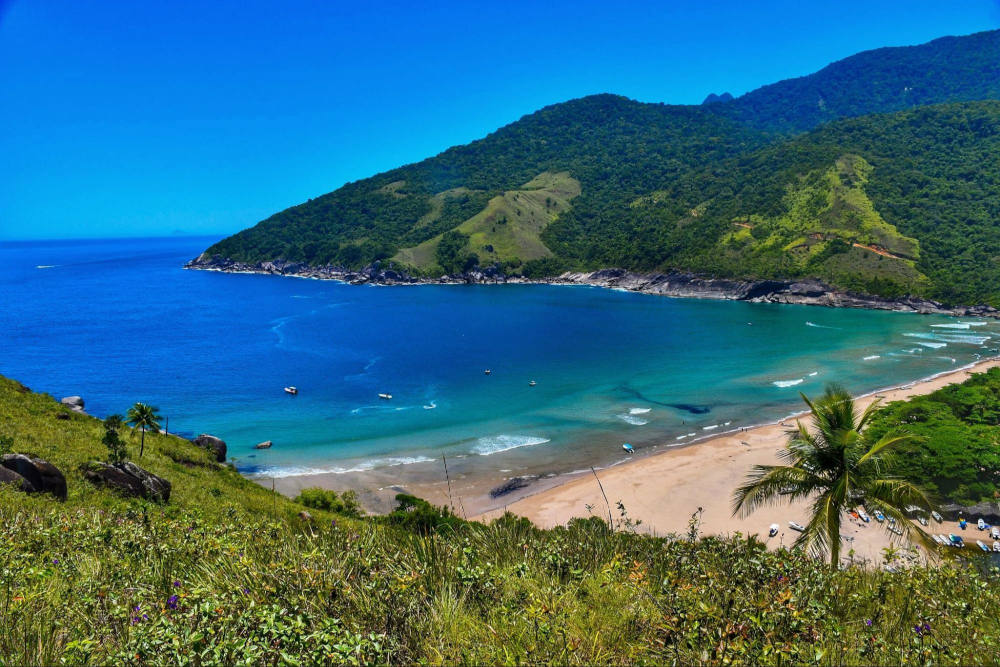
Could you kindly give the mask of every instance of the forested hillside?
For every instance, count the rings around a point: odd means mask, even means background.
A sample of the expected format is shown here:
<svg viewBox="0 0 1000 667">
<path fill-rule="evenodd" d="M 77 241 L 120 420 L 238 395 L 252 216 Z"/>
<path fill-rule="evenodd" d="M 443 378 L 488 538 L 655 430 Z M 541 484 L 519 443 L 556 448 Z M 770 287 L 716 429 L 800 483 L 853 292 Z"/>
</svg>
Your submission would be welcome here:
<svg viewBox="0 0 1000 667">
<path fill-rule="evenodd" d="M 647 104 L 612 95 L 597 95 L 547 107 L 470 144 L 452 148 L 435 157 L 371 177 L 286 210 L 207 249 L 201 265 L 219 257 L 251 264 L 276 259 L 355 269 L 386 259 L 415 275 L 457 273 L 475 266 L 499 265 L 505 272 L 540 277 L 569 269 L 626 268 L 644 271 L 677 269 L 737 277 L 816 277 L 842 288 L 893 296 L 913 293 L 953 303 L 1000 303 L 1000 261 L 997 257 L 998 217 L 997 104 L 975 101 L 1000 99 L 1000 31 L 946 38 L 915 47 L 877 49 L 839 61 L 814 74 L 764 87 L 736 99 L 697 106 Z"/>
</svg>

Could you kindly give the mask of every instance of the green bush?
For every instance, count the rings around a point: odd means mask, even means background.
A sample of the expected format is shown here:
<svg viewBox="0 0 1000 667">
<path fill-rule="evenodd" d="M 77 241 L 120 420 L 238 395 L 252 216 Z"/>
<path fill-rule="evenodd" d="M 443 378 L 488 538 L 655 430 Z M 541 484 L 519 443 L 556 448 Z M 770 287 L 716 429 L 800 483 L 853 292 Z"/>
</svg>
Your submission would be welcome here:
<svg viewBox="0 0 1000 667">
<path fill-rule="evenodd" d="M 295 499 L 295 502 L 310 508 L 323 510 L 353 517 L 359 517 L 364 514 L 358 502 L 356 491 L 348 490 L 339 495 L 334 491 L 317 487 L 304 488 Z"/>
</svg>

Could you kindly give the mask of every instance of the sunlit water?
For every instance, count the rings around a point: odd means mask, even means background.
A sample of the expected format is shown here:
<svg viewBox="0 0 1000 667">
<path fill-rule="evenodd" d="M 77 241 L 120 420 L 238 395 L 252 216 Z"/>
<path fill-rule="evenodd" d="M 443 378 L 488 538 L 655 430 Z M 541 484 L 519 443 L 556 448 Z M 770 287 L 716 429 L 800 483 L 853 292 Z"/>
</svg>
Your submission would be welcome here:
<svg viewBox="0 0 1000 667">
<path fill-rule="evenodd" d="M 871 311 L 665 298 L 595 288 L 551 286 L 352 286 L 326 281 L 188 271 L 180 266 L 212 242 L 209 238 L 0 244 L 0 372 L 55 396 L 82 394 L 92 415 L 124 412 L 134 400 L 150 401 L 169 417 L 170 430 L 191 435 L 207 431 L 225 439 L 238 466 L 248 474 L 284 475 L 317 471 L 342 472 L 394 467 L 403 477 L 408 464 L 447 456 L 464 471 L 565 471 L 618 460 L 626 440 L 637 448 L 680 444 L 726 430 L 778 418 L 800 408 L 799 392 L 815 393 L 834 380 L 859 393 L 951 370 L 990 353 L 1000 332 L 996 322 Z M 252 449 L 262 440 L 275 441 L 271 450 Z M 298 386 L 298 397 L 283 392 L 286 385 Z"/>
</svg>

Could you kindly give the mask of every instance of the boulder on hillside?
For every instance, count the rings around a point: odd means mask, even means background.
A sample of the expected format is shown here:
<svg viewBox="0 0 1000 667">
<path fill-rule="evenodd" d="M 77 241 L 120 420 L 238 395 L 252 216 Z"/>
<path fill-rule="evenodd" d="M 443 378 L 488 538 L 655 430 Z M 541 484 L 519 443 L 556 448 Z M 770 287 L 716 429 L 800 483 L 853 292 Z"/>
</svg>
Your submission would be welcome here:
<svg viewBox="0 0 1000 667">
<path fill-rule="evenodd" d="M 217 437 L 207 434 L 201 434 L 191 442 L 214 453 L 217 462 L 223 462 L 226 460 L 227 448 L 226 442 Z"/>
<path fill-rule="evenodd" d="M 84 400 L 79 396 L 70 396 L 62 398 L 60 402 L 65 405 L 78 412 L 84 412 Z"/>
<path fill-rule="evenodd" d="M 273 441 L 268 440 L 257 444 L 254 448 L 257 449 L 268 449 L 272 447 Z"/>
<path fill-rule="evenodd" d="M 127 496 L 143 498 L 157 502 L 168 502 L 171 490 L 170 482 L 143 469 L 131 462 L 126 462 L 111 464 L 96 461 L 92 461 L 80 467 L 85 478 L 97 485 L 111 488 Z"/>
<path fill-rule="evenodd" d="M 979 518 L 992 525 L 1000 525 L 1000 503 L 994 502 L 983 502 L 978 504 L 969 506 L 964 506 L 956 504 L 948 504 L 942 505 L 939 509 L 940 513 L 948 520 L 958 520 L 961 516 L 974 523 Z"/>
<path fill-rule="evenodd" d="M 37 492 L 45 492 L 50 493 L 61 500 L 65 500 L 67 496 L 67 485 L 65 477 L 61 471 L 52 464 L 45 460 L 24 454 L 5 454 L 0 459 L 0 467 L 14 472 L 26 479 Z"/>
<path fill-rule="evenodd" d="M 38 491 L 28 480 L 14 471 L 4 467 L 0 466 L 0 485 L 9 484 L 14 485 L 15 489 L 27 493 L 34 493 Z"/>
</svg>

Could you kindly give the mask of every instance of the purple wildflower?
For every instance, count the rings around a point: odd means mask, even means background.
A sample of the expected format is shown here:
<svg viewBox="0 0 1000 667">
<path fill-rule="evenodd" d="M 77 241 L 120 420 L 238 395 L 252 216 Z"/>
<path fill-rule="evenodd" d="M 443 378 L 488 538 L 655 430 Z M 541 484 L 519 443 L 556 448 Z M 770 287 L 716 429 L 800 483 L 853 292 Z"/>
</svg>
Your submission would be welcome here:
<svg viewBox="0 0 1000 667">
<path fill-rule="evenodd" d="M 178 595 L 173 595 L 168 598 L 167 604 L 168 608 L 173 609 L 177 609 Z"/>
<path fill-rule="evenodd" d="M 139 616 L 133 616 L 131 620 L 132 625 L 138 624 L 141 620 Z"/>
<path fill-rule="evenodd" d="M 59 564 L 59 560 L 56 558 L 52 560 L 52 564 L 54 565 L 58 565 Z"/>
<path fill-rule="evenodd" d="M 148 615 L 144 613 L 142 616 L 142 620 L 144 621 L 148 621 L 149 619 Z"/>
<path fill-rule="evenodd" d="M 134 612 L 135 610 L 137 612 L 141 610 L 141 604 L 137 604 L 134 608 Z"/>
<path fill-rule="evenodd" d="M 177 580 L 176 579 L 173 583 L 173 587 L 178 588 L 181 586 L 181 582 Z"/>
<path fill-rule="evenodd" d="M 247 588 L 245 586 L 242 590 L 242 592 L 244 595 L 248 595 L 250 592 L 251 591 Z"/>
<path fill-rule="evenodd" d="M 925 622 L 922 627 L 922 628 L 925 633 L 929 633 L 931 629 L 931 628 L 929 624 Z"/>
</svg>

